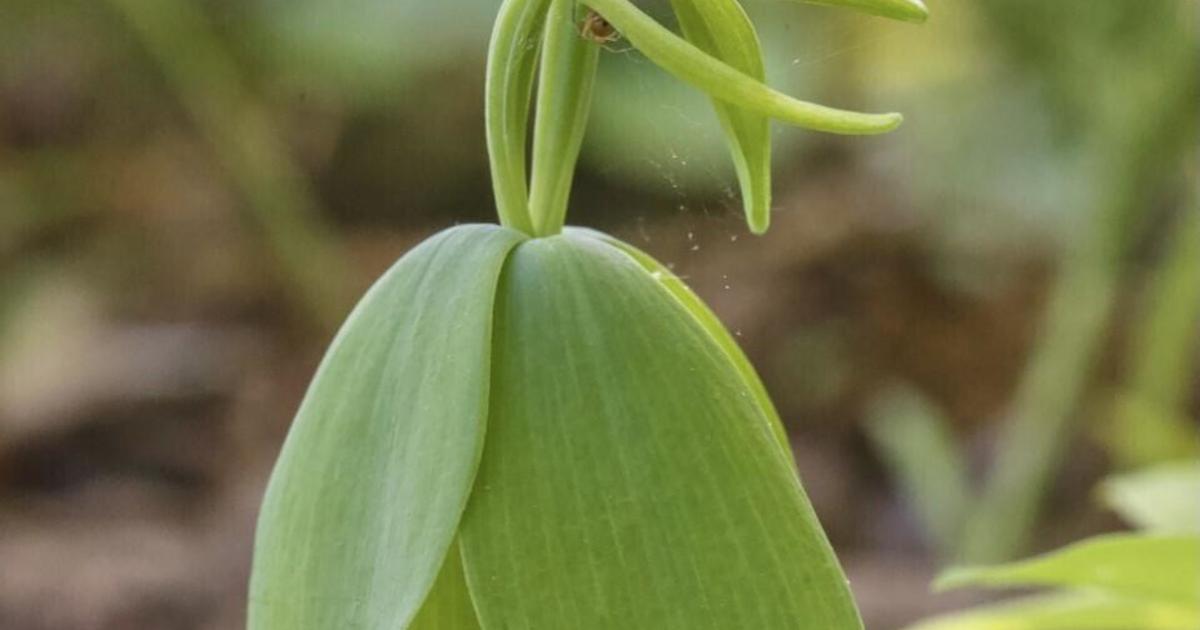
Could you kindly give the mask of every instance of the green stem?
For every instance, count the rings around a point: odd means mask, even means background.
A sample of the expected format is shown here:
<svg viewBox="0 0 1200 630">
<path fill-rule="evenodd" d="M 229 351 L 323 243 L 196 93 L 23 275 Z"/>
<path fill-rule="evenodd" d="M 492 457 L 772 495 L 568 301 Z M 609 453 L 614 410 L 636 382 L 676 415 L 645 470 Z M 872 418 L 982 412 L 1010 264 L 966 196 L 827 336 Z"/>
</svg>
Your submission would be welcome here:
<svg viewBox="0 0 1200 630">
<path fill-rule="evenodd" d="M 535 236 L 547 236 L 559 233 L 564 223 L 576 164 L 586 129 L 599 57 L 600 47 L 581 36 L 575 18 L 575 0 L 553 0 L 547 19 L 538 95 L 533 148 L 533 170 L 530 193 L 530 210 Z"/>
<path fill-rule="evenodd" d="M 506 0 L 500 9 L 489 48 L 486 84 L 486 131 L 494 194 L 500 223 L 532 235 L 533 226 L 529 213 L 529 197 L 527 180 L 526 149 L 530 102 L 545 17 L 550 0 Z"/>
<path fill-rule="evenodd" d="M 903 119 L 899 113 L 867 114 L 846 111 L 797 100 L 774 90 L 757 80 L 709 55 L 673 33 L 627 0 L 582 0 L 585 4 L 597 11 L 650 60 L 682 80 L 727 103 L 794 125 L 814 130 L 842 134 L 874 134 L 888 132 L 899 126 Z"/>
</svg>

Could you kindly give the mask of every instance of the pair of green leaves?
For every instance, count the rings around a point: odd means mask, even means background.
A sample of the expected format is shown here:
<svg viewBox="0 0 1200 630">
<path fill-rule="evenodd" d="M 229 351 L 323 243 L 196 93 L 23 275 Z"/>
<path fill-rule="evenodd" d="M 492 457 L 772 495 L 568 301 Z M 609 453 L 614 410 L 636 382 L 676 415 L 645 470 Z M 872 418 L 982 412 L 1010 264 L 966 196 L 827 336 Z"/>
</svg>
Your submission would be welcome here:
<svg viewBox="0 0 1200 630">
<path fill-rule="evenodd" d="M 710 95 L 729 144 L 751 230 L 760 234 L 768 228 L 770 207 L 771 119 L 819 131 L 849 134 L 884 133 L 897 127 L 903 118 L 898 114 L 862 114 L 811 104 L 787 96 L 767 87 L 761 47 L 755 29 L 737 0 L 670 0 L 684 37 L 677 36 L 627 0 L 506 0 L 492 43 L 488 84 L 488 135 L 498 209 L 503 224 L 537 235 L 556 234 L 562 227 L 569 195 L 570 183 L 585 129 L 597 57 L 596 46 L 570 34 L 578 29 L 577 7 L 584 6 L 600 15 L 652 62 Z M 820 0 L 820 4 L 843 5 L 894 18 L 920 22 L 927 15 L 921 0 Z M 527 184 L 525 147 L 530 98 L 540 48 L 542 59 L 535 128 L 532 182 Z"/>
<path fill-rule="evenodd" d="M 368 293 L 339 333 L 313 381 L 277 464 L 259 519 L 249 615 L 250 630 L 415 629 L 730 629 L 852 630 L 861 627 L 847 584 L 795 475 L 787 442 L 761 384 L 728 333 L 675 276 L 641 252 L 599 233 L 571 228 L 557 236 L 532 239 L 512 229 L 476 225 L 454 228 L 427 240 L 400 260 Z"/>
<path fill-rule="evenodd" d="M 1127 520 L 1144 528 L 1142 532 L 1101 536 L 1089 539 L 1038 558 L 996 566 L 952 569 L 943 575 L 936 584 L 942 589 L 972 586 L 1020 588 L 1034 586 L 1060 588 L 1058 592 L 1033 596 L 938 618 L 913 626 L 910 630 L 1146 630 L 1189 630 L 1200 625 L 1200 463 L 1170 465 L 1109 480 L 1101 488 L 1101 497 Z"/>
</svg>

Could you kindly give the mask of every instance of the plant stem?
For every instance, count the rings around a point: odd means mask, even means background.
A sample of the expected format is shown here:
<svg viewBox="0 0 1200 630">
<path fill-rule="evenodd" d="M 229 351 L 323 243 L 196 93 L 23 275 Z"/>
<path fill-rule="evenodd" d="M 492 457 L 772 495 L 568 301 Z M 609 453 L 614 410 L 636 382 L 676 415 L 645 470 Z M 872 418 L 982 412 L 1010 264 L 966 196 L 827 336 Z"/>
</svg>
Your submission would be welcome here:
<svg viewBox="0 0 1200 630">
<path fill-rule="evenodd" d="M 544 23 L 550 0 L 505 0 L 499 11 L 489 48 L 485 94 L 487 144 L 497 211 L 501 224 L 532 235 L 533 227 L 529 212 L 526 147 L 531 95 Z"/>
<path fill-rule="evenodd" d="M 582 0 L 585 4 L 593 8 L 622 33 L 632 44 L 652 61 L 680 79 L 725 102 L 794 125 L 819 131 L 842 134 L 872 134 L 888 132 L 899 126 L 904 118 L 899 114 L 866 114 L 846 111 L 797 100 L 772 89 L 762 83 L 709 55 L 676 35 L 639 9 L 628 0 Z"/>
<path fill-rule="evenodd" d="M 533 146 L 533 168 L 530 197 L 530 210 L 535 236 L 547 236 L 559 233 L 564 223 L 575 169 L 587 125 L 599 56 L 600 46 L 581 37 L 575 18 L 576 0 L 553 0 L 546 23 Z"/>
<path fill-rule="evenodd" d="M 345 314 L 348 298 L 343 287 L 347 273 L 341 255 L 327 237 L 319 220 L 319 206 L 307 187 L 304 176 L 292 160 L 267 110 L 248 95 L 234 60 L 230 58 L 195 3 L 178 0 L 108 0 L 112 7 L 124 18 L 179 94 L 180 101 L 211 145 L 224 168 L 246 199 L 246 210 L 259 225 L 282 270 L 289 278 L 292 292 L 319 326 L 327 330 L 335 327 Z"/>
</svg>

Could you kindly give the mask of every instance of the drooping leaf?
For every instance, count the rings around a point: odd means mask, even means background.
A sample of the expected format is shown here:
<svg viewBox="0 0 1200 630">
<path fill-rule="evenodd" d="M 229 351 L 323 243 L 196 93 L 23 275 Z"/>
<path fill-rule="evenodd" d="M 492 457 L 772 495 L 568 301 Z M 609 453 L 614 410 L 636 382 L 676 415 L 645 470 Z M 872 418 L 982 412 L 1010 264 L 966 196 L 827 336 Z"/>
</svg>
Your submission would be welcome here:
<svg viewBox="0 0 1200 630">
<path fill-rule="evenodd" d="M 953 569 L 945 573 L 937 582 L 939 589 L 967 586 L 1013 587 L 1032 586 L 1053 586 L 1100 589 L 1113 595 L 1194 606 L 1200 606 L 1200 536 L 1156 536 L 1136 534 L 1113 534 L 1089 539 L 1036 558 L 997 566 Z"/>
<path fill-rule="evenodd" d="M 585 0 L 585 4 L 593 8 L 621 32 L 632 44 L 652 61 L 677 77 L 716 98 L 738 107 L 790 124 L 819 131 L 846 134 L 876 134 L 895 130 L 904 118 L 899 114 L 866 114 L 837 109 L 798 100 L 775 91 L 761 82 L 711 56 L 673 33 L 643 12 L 628 0 Z"/>
<path fill-rule="evenodd" d="M 1092 593 L 1059 593 L 1030 597 L 941 616 L 907 627 L 906 630 L 1184 630 L 1196 627 L 1196 620 L 1200 618 L 1200 608 L 1159 603 Z"/>
<path fill-rule="evenodd" d="M 493 299 L 505 256 L 523 237 L 515 231 L 493 226 L 462 226 L 434 236 L 407 254 L 368 292 L 335 339 L 305 397 L 272 476 L 258 524 L 248 626 L 253 630 L 292 630 L 342 628 L 389 630 L 405 627 L 424 602 L 451 547 L 474 478 L 483 442 L 488 403 Z"/>
<path fill-rule="evenodd" d="M 801 628 L 836 630 L 861 628 L 845 579 L 754 394 L 726 353 L 671 293 L 624 253 L 602 242 L 575 233 L 524 242 L 508 259 L 497 302 L 492 399 L 487 447 L 460 531 L 466 576 L 484 628 L 660 629 Z"/>
<path fill-rule="evenodd" d="M 485 116 L 487 141 L 494 195 L 501 223 L 528 233 L 533 231 L 528 209 L 529 195 L 527 176 L 527 134 L 532 92 L 545 19 L 550 0 L 505 0 L 499 11 L 489 49 L 485 93 Z"/>
<path fill-rule="evenodd" d="M 661 284 L 726 353 L 729 358 L 736 366 L 746 385 L 753 393 L 760 407 L 765 413 L 771 428 L 786 458 L 792 460 L 792 453 L 786 430 L 761 380 L 743 351 L 718 318 L 698 296 L 672 271 L 644 252 L 629 244 L 598 231 L 581 228 L 569 228 L 569 233 L 600 240 L 624 252 L 647 271 L 653 279 Z"/>
<path fill-rule="evenodd" d="M 700 49 L 761 83 L 766 80 L 762 49 L 754 26 L 737 0 L 672 0 L 672 5 L 685 38 Z M 770 121 L 766 116 L 733 106 L 714 98 L 713 104 L 730 148 L 742 194 L 747 221 L 752 232 L 762 234 L 769 228 L 771 197 L 771 150 Z"/>
<path fill-rule="evenodd" d="M 530 211 L 535 235 L 558 234 L 564 222 L 577 162 L 587 125 L 600 50 L 599 46 L 581 36 L 575 18 L 576 0 L 553 0 L 546 21 L 546 30 L 540 75 L 533 147 L 533 170 L 530 188 Z"/>
<path fill-rule="evenodd" d="M 899 20 L 919 23 L 928 20 L 928 10 L 921 0 L 799 0 L 807 3 L 838 7 L 845 7 L 855 9 L 867 13 Z"/>
<path fill-rule="evenodd" d="M 1166 464 L 1142 471 L 1116 476 L 1108 479 L 1101 485 L 1100 492 L 1104 502 L 1132 524 L 1140 528 L 1165 533 L 1200 533 L 1200 463 L 1188 462 Z"/>
</svg>

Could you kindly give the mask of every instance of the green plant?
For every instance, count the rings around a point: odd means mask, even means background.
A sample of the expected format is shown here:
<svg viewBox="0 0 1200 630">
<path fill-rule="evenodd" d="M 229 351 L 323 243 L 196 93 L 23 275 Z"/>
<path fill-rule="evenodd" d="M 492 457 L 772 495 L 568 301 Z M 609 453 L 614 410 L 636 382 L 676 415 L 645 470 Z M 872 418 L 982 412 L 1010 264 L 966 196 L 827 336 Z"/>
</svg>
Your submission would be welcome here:
<svg viewBox="0 0 1200 630">
<path fill-rule="evenodd" d="M 976 586 L 999 588 L 1055 587 L 1054 593 L 1031 595 L 961 613 L 955 613 L 912 626 L 909 630 L 1128 630 L 1191 630 L 1200 620 L 1200 463 L 1174 464 L 1111 479 L 1101 487 L 1101 496 L 1107 504 L 1143 531 L 1098 536 L 1033 559 L 996 566 L 949 569 L 936 584 L 943 589 Z"/>
<path fill-rule="evenodd" d="M 367 294 L 339 333 L 311 385 L 275 469 L 259 520 L 248 622 L 252 629 L 345 628 L 856 628 L 862 626 L 841 570 L 798 481 L 780 421 L 753 369 L 713 314 L 672 273 L 644 254 L 599 232 L 563 227 L 602 45 L 581 31 L 581 22 L 616 30 L 651 61 L 711 95 L 730 144 L 752 230 L 762 232 L 769 222 L 769 118 L 835 133 L 879 133 L 895 128 L 901 116 L 857 114 L 797 101 L 765 87 L 757 36 L 736 0 L 674 2 L 685 38 L 678 37 L 626 0 L 507 0 L 500 9 L 489 56 L 486 117 L 499 226 L 467 225 L 441 232 L 405 255 Z M 919 0 L 836 1 L 909 20 L 925 17 Z M 527 126 L 536 84 L 531 165 L 527 172 Z"/>
</svg>

